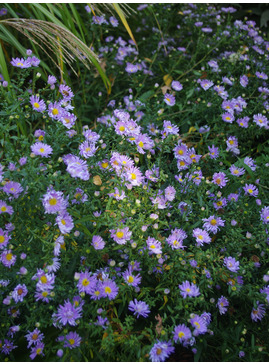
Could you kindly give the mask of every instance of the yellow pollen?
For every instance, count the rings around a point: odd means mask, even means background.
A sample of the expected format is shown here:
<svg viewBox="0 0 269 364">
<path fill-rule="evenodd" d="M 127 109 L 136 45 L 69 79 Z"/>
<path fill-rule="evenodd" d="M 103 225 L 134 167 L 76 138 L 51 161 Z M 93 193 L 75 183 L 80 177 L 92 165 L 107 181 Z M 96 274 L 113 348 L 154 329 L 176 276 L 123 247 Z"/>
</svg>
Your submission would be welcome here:
<svg viewBox="0 0 269 364">
<path fill-rule="evenodd" d="M 41 276 L 40 280 L 43 284 L 47 283 L 47 277 L 43 275 L 44 276 Z"/>
<path fill-rule="evenodd" d="M 187 288 L 186 291 L 189 292 L 192 290 L 189 288 Z"/>
<path fill-rule="evenodd" d="M 240 122 L 240 125 L 243 126 L 244 125 L 243 122 Z"/>
<path fill-rule="evenodd" d="M 217 220 L 216 219 L 212 219 L 210 222 L 211 225 L 215 226 L 217 224 Z"/>
<path fill-rule="evenodd" d="M 129 276 L 127 280 L 129 283 L 133 283 L 134 279 L 134 277 L 133 276 Z"/>
<path fill-rule="evenodd" d="M 170 98 L 166 98 L 166 99 L 169 103 L 171 100 Z"/>
<path fill-rule="evenodd" d="M 40 148 L 39 151 L 42 153 L 44 153 L 45 149 L 44 148 Z"/>
<path fill-rule="evenodd" d="M 184 154 L 183 150 L 180 149 L 178 152 L 179 155 L 183 155 Z"/>
<path fill-rule="evenodd" d="M 151 249 L 155 249 L 157 247 L 155 245 L 151 245 L 150 247 Z"/>
<path fill-rule="evenodd" d="M 15 191 L 15 188 L 11 187 L 13 188 L 10 188 L 10 191 L 13 191 L 11 192 Z"/>
<path fill-rule="evenodd" d="M 34 105 L 34 107 L 39 108 L 40 107 L 39 103 L 35 102 Z"/>
<path fill-rule="evenodd" d="M 178 334 L 178 338 L 179 337 L 181 338 L 185 336 L 184 332 L 179 332 Z"/>
<path fill-rule="evenodd" d="M 91 151 L 91 149 L 92 148 L 88 147 L 84 150 L 87 152 Z"/>
<path fill-rule="evenodd" d="M 6 206 L 2 206 L 1 209 L 2 212 L 5 212 L 7 210 Z"/>
<path fill-rule="evenodd" d="M 18 61 L 17 66 L 23 66 L 23 63 L 19 62 Z"/>
<path fill-rule="evenodd" d="M 217 206 L 222 206 L 222 201 L 218 201 L 217 204 Z"/>
<path fill-rule="evenodd" d="M 185 162 L 184 161 L 180 161 L 180 166 L 185 166 Z"/>
<path fill-rule="evenodd" d="M 53 198 L 49 200 L 49 204 L 52 206 L 56 205 L 57 203 L 57 199 L 55 198 Z"/>
<path fill-rule="evenodd" d="M 23 293 L 23 289 L 21 288 L 20 287 L 17 291 L 18 295 L 21 295 Z"/>
<path fill-rule="evenodd" d="M 122 133 L 125 129 L 125 127 L 124 126 L 120 126 L 119 129 Z"/>
<path fill-rule="evenodd" d="M 238 169 L 234 170 L 234 174 L 238 174 L 240 172 L 237 170 Z"/>
<path fill-rule="evenodd" d="M 100 290 L 99 292 L 98 290 L 93 293 L 97 296 L 101 295 L 100 294 Z"/>
<path fill-rule="evenodd" d="M 42 294 L 43 297 L 47 297 L 48 293 L 49 292 L 43 291 Z"/>
<path fill-rule="evenodd" d="M 197 327 L 199 329 L 200 328 L 200 324 L 198 322 L 194 322 L 194 323 Z"/>
<path fill-rule="evenodd" d="M 100 165 L 104 168 L 107 168 L 108 167 L 108 163 L 106 162 L 104 162 Z"/>
<path fill-rule="evenodd" d="M 66 118 L 64 118 L 64 119 L 67 124 L 70 123 L 70 119 Z"/>
<path fill-rule="evenodd" d="M 36 354 L 39 355 L 41 354 L 42 350 L 43 349 L 39 348 L 36 350 Z"/>
<path fill-rule="evenodd" d="M 253 190 L 252 189 L 248 189 L 249 194 L 250 193 L 253 193 Z"/>
<path fill-rule="evenodd" d="M 84 280 L 83 278 L 82 285 L 84 286 L 88 286 L 90 282 L 85 278 Z"/>
<path fill-rule="evenodd" d="M 38 138 L 39 141 L 43 141 L 44 137 L 43 135 L 40 135 Z"/>
<path fill-rule="evenodd" d="M 138 144 L 138 146 L 142 148 L 144 145 L 144 144 L 141 140 Z"/>
<path fill-rule="evenodd" d="M 32 339 L 35 340 L 38 338 L 38 334 L 34 333 L 32 336 Z"/>
<path fill-rule="evenodd" d="M 136 174 L 132 173 L 131 174 L 131 179 L 134 180 L 136 179 Z"/>
<path fill-rule="evenodd" d="M 123 238 L 124 234 L 124 233 L 120 231 L 116 233 L 117 238 Z"/>
<path fill-rule="evenodd" d="M 0 244 L 4 243 L 5 241 L 5 237 L 2 235 L 0 235 Z"/>
<path fill-rule="evenodd" d="M 199 239 L 203 240 L 203 236 L 202 235 L 198 235 L 198 237 Z"/>
<path fill-rule="evenodd" d="M 257 310 L 253 310 L 253 314 L 257 315 L 256 314 L 259 312 Z"/>
<path fill-rule="evenodd" d="M 105 293 L 106 293 L 110 294 L 112 291 L 110 287 L 106 287 L 105 289 Z"/>
<path fill-rule="evenodd" d="M 231 119 L 228 115 L 226 118 L 226 120 L 230 120 Z"/>
<path fill-rule="evenodd" d="M 233 142 L 235 141 L 231 140 L 228 142 L 232 145 L 235 143 Z"/>
<path fill-rule="evenodd" d="M 12 258 L 14 256 L 10 253 L 6 255 L 6 258 L 9 262 Z"/>
<path fill-rule="evenodd" d="M 215 182 L 218 184 L 222 183 L 221 182 L 221 179 L 219 178 L 217 178 Z"/>
<path fill-rule="evenodd" d="M 53 116 L 54 115 L 58 115 L 59 113 L 58 109 L 54 108 L 52 111 Z"/>
<path fill-rule="evenodd" d="M 69 339 L 69 343 L 72 345 L 74 345 L 75 341 L 74 339 Z"/>
<path fill-rule="evenodd" d="M 158 356 L 159 355 L 162 353 L 162 349 L 160 348 L 158 348 L 156 352 Z"/>
</svg>

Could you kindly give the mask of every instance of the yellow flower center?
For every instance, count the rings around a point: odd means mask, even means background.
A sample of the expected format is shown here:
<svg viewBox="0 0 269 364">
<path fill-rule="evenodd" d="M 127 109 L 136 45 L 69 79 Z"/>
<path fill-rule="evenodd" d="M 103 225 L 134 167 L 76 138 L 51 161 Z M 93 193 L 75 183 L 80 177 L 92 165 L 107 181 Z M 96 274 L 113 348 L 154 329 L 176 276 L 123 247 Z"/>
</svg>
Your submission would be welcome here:
<svg viewBox="0 0 269 364">
<path fill-rule="evenodd" d="M 124 234 L 124 233 L 120 231 L 116 233 L 117 238 L 123 238 Z"/>
<path fill-rule="evenodd" d="M 85 278 L 84 280 L 83 278 L 82 285 L 84 286 L 88 286 L 90 282 Z"/>
<path fill-rule="evenodd" d="M 215 226 L 217 224 L 217 220 L 216 219 L 212 219 L 210 222 L 211 225 Z"/>
<path fill-rule="evenodd" d="M 125 127 L 124 126 L 120 126 L 119 129 L 122 133 L 125 129 Z"/>
<path fill-rule="evenodd" d="M 42 294 L 43 297 L 47 297 L 48 293 L 49 292 L 43 291 Z"/>
<path fill-rule="evenodd" d="M 131 174 L 131 179 L 134 180 L 136 179 L 136 174 L 132 173 Z"/>
<path fill-rule="evenodd" d="M 178 243 L 177 239 L 176 241 L 175 239 L 173 242 L 173 245 L 177 245 Z"/>
<path fill-rule="evenodd" d="M 184 161 L 180 161 L 180 166 L 185 166 L 185 162 Z"/>
<path fill-rule="evenodd" d="M 106 162 L 104 162 L 100 165 L 104 168 L 107 168 L 108 167 L 108 163 Z"/>
<path fill-rule="evenodd" d="M 202 235 L 198 235 L 198 238 L 201 240 L 203 240 L 203 236 Z"/>
<path fill-rule="evenodd" d="M 217 204 L 217 206 L 222 206 L 222 201 L 218 201 Z"/>
<path fill-rule="evenodd" d="M 228 115 L 226 118 L 226 120 L 230 120 L 231 119 Z"/>
<path fill-rule="evenodd" d="M 217 178 L 216 181 L 217 184 L 220 184 L 221 183 L 221 179 L 219 178 Z"/>
<path fill-rule="evenodd" d="M 192 290 L 189 288 L 187 288 L 186 291 L 189 292 Z"/>
<path fill-rule="evenodd" d="M 58 109 L 54 108 L 52 111 L 53 116 L 54 115 L 58 115 L 59 113 Z"/>
<path fill-rule="evenodd" d="M 150 246 L 151 249 L 155 249 L 156 247 L 154 244 Z"/>
<path fill-rule="evenodd" d="M 179 332 L 178 335 L 179 338 L 181 338 L 185 336 L 184 332 Z"/>
<path fill-rule="evenodd" d="M 37 340 L 38 336 L 38 334 L 34 333 L 32 336 L 33 341 L 34 340 Z"/>
<path fill-rule="evenodd" d="M 158 348 L 156 352 L 158 356 L 159 355 L 162 353 L 162 349 L 160 348 Z"/>
<path fill-rule="evenodd" d="M 5 212 L 7 210 L 6 206 L 2 206 L 1 209 L 2 212 Z"/>
<path fill-rule="evenodd" d="M 5 237 L 2 235 L 0 235 L 0 244 L 4 243 L 5 241 Z"/>
<path fill-rule="evenodd" d="M 43 135 L 40 135 L 38 138 L 39 141 L 43 141 L 44 137 Z"/>
<path fill-rule="evenodd" d="M 52 206 L 56 205 L 57 203 L 57 199 L 56 198 L 52 198 L 49 200 L 49 204 Z"/>
<path fill-rule="evenodd" d="M 106 293 L 110 294 L 112 291 L 110 287 L 105 287 L 105 293 Z"/>
<path fill-rule="evenodd" d="M 180 149 L 178 152 L 179 155 L 183 155 L 184 154 L 183 150 Z"/>
<path fill-rule="evenodd" d="M 43 349 L 39 348 L 36 350 L 36 354 L 39 355 L 41 354 L 42 350 Z"/>
<path fill-rule="evenodd" d="M 138 144 L 138 146 L 142 148 L 144 145 L 144 144 L 141 140 Z"/>
<path fill-rule="evenodd" d="M 66 225 L 66 221 L 63 219 L 62 218 L 61 223 L 64 225 Z"/>
<path fill-rule="evenodd" d="M 194 323 L 197 327 L 199 329 L 200 328 L 200 324 L 198 322 L 194 322 Z"/>
<path fill-rule="evenodd" d="M 253 193 L 253 190 L 252 189 L 248 189 L 249 194 L 250 193 Z"/>
<path fill-rule="evenodd" d="M 70 123 L 70 119 L 66 118 L 64 118 L 64 119 L 67 124 Z"/>
<path fill-rule="evenodd" d="M 238 174 L 239 172 L 240 171 L 236 169 L 235 171 L 234 169 L 234 174 Z"/>
<path fill-rule="evenodd" d="M 44 275 L 40 277 L 40 281 L 44 284 L 47 283 L 47 277 Z"/>
<path fill-rule="evenodd" d="M 23 289 L 21 288 L 20 287 L 17 291 L 18 295 L 21 295 L 23 293 Z"/>
<path fill-rule="evenodd" d="M 40 148 L 39 151 L 42 153 L 44 153 L 45 149 L 44 148 Z"/>
<path fill-rule="evenodd" d="M 232 145 L 235 143 L 233 142 L 235 141 L 231 140 L 228 142 Z"/>
<path fill-rule="evenodd" d="M 69 339 L 69 341 L 70 345 L 74 345 L 75 341 L 74 339 Z"/>
<path fill-rule="evenodd" d="M 134 277 L 133 276 L 129 276 L 127 279 L 127 280 L 129 283 L 133 283 L 134 279 Z"/>
<path fill-rule="evenodd" d="M 92 148 L 88 147 L 84 150 L 87 152 L 91 151 L 91 149 Z"/>
<path fill-rule="evenodd" d="M 17 66 L 23 66 L 23 63 L 19 62 L 18 61 Z"/>
<path fill-rule="evenodd" d="M 40 107 L 39 103 L 35 102 L 34 105 L 34 107 L 39 108 Z"/>
<path fill-rule="evenodd" d="M 12 258 L 14 256 L 10 253 L 9 252 L 6 256 L 6 258 L 9 262 Z"/>
</svg>

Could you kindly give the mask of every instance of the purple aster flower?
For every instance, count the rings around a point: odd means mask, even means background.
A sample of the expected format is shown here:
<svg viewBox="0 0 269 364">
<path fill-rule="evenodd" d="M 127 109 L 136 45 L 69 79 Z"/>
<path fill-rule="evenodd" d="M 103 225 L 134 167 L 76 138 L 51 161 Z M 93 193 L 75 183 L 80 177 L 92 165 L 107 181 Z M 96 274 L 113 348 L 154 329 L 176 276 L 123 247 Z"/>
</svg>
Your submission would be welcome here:
<svg viewBox="0 0 269 364">
<path fill-rule="evenodd" d="M 256 197 L 258 196 L 259 192 L 258 188 L 252 184 L 245 184 L 245 186 L 243 188 L 245 192 L 245 195 L 248 195 Z"/>
<path fill-rule="evenodd" d="M 228 309 L 227 307 L 229 306 L 229 302 L 228 302 L 227 298 L 226 298 L 223 296 L 221 296 L 218 300 L 216 307 L 220 308 L 219 309 L 219 311 L 221 315 L 226 313 Z"/>
<path fill-rule="evenodd" d="M 173 94 L 166 93 L 164 96 L 164 101 L 167 105 L 172 106 L 176 105 L 175 104 L 175 96 L 171 95 Z"/>
<path fill-rule="evenodd" d="M 199 315 L 195 315 L 190 321 L 191 324 L 194 328 L 195 329 L 193 333 L 194 336 L 197 336 L 201 334 L 205 334 L 207 331 L 207 327 L 206 320 L 200 316 Z"/>
<path fill-rule="evenodd" d="M 244 128 L 248 128 L 248 123 L 250 119 L 250 118 L 246 116 L 246 117 L 238 119 L 236 121 L 240 127 Z"/>
<path fill-rule="evenodd" d="M 3 345 L 1 341 L 2 346 L 1 349 L 1 353 L 8 355 L 10 352 L 16 348 L 18 347 L 16 346 L 15 346 L 11 340 L 4 339 L 4 343 Z"/>
<path fill-rule="evenodd" d="M 227 205 L 227 200 L 226 198 L 222 198 L 213 203 L 214 208 L 217 210 L 221 209 Z"/>
<path fill-rule="evenodd" d="M 203 246 L 204 243 L 209 244 L 211 241 L 211 239 L 207 231 L 197 228 L 193 230 L 193 237 L 197 238 L 196 239 L 196 246 Z"/>
<path fill-rule="evenodd" d="M 187 342 L 192 336 L 191 330 L 186 326 L 183 324 L 182 324 L 175 327 L 173 333 L 174 335 L 173 340 L 176 342 L 180 341 L 178 342 L 182 343 Z"/>
<path fill-rule="evenodd" d="M 182 249 L 186 246 L 183 246 L 183 240 L 188 237 L 184 230 L 175 228 L 177 229 L 172 230 L 171 234 L 168 237 L 166 241 L 171 246 L 173 250 L 176 249 Z"/>
<path fill-rule="evenodd" d="M 30 357 L 33 361 L 34 360 L 36 356 L 44 356 L 43 350 L 45 345 L 45 344 L 41 342 L 38 342 L 36 346 L 32 347 Z"/>
<path fill-rule="evenodd" d="M 264 73 L 262 72 L 258 72 L 258 71 L 254 74 L 259 78 L 265 80 L 269 79 L 268 78 L 268 76 Z"/>
<path fill-rule="evenodd" d="M 110 22 L 113 27 L 117 27 L 119 23 L 118 21 L 115 17 L 111 16 L 109 19 Z"/>
<path fill-rule="evenodd" d="M 138 69 L 137 65 L 135 65 L 131 63 L 127 62 L 126 65 L 125 71 L 128 73 L 135 73 L 139 70 Z"/>
<path fill-rule="evenodd" d="M 232 123 L 235 119 L 233 115 L 234 114 L 229 113 L 231 112 L 227 112 L 223 114 L 222 115 L 222 120 L 228 123 Z"/>
<path fill-rule="evenodd" d="M 160 341 L 158 340 L 153 346 L 150 351 L 149 355 L 152 362 L 164 362 L 170 355 L 172 353 L 176 350 L 175 349 L 172 345 L 171 341 L 165 342 L 167 341 Z"/>
<path fill-rule="evenodd" d="M 102 250 L 105 246 L 105 241 L 101 238 L 103 237 L 94 235 L 92 239 L 92 243 L 91 244 L 94 248 L 96 250 Z"/>
<path fill-rule="evenodd" d="M 219 186 L 220 188 L 225 187 L 228 181 L 227 177 L 226 177 L 225 173 L 221 172 L 217 172 L 219 173 L 214 173 L 213 178 L 213 183 Z"/>
<path fill-rule="evenodd" d="M 87 194 L 85 194 L 83 190 L 79 188 L 76 188 L 75 195 L 74 193 L 74 198 L 71 202 L 74 204 L 80 204 L 85 202 L 88 201 L 88 197 Z"/>
<path fill-rule="evenodd" d="M 64 162 L 67 166 L 67 172 L 74 178 L 79 178 L 86 181 L 89 180 L 90 176 L 88 169 L 88 167 L 87 162 L 83 160 L 76 156 L 70 154 L 63 157 Z"/>
<path fill-rule="evenodd" d="M 268 124 L 268 120 L 265 115 L 259 114 L 257 114 L 253 116 L 253 121 L 260 127 L 266 127 Z"/>
<path fill-rule="evenodd" d="M 41 300 L 42 302 L 49 303 L 50 300 L 52 299 L 50 295 L 51 291 L 48 289 L 40 290 L 38 287 L 35 293 L 35 296 L 34 297 L 36 298 L 36 302 L 37 301 Z"/>
<path fill-rule="evenodd" d="M 27 161 L 27 157 L 24 157 L 20 158 L 18 162 L 20 165 L 21 166 L 25 165 Z"/>
<path fill-rule="evenodd" d="M 169 201 L 173 201 L 175 197 L 176 193 L 176 191 L 174 187 L 172 186 L 168 186 L 165 190 L 165 198 Z"/>
<path fill-rule="evenodd" d="M 135 139 L 135 143 L 137 147 L 138 152 L 142 154 L 145 154 L 145 150 L 150 150 L 154 147 L 154 143 L 152 139 L 145 134 L 139 134 Z"/>
<path fill-rule="evenodd" d="M 232 272 L 237 272 L 239 269 L 239 261 L 236 261 L 235 258 L 231 257 L 225 257 L 223 265 L 227 267 L 226 268 Z"/>
<path fill-rule="evenodd" d="M 237 167 L 233 164 L 229 169 L 232 175 L 239 177 L 240 176 L 244 174 L 245 173 L 245 169 L 243 168 L 241 168 Z"/>
<path fill-rule="evenodd" d="M 14 300 L 16 303 L 21 302 L 22 302 L 25 296 L 27 295 L 28 291 L 26 286 L 24 283 L 23 285 L 19 284 L 14 289 L 11 295 Z"/>
<path fill-rule="evenodd" d="M 206 91 L 215 84 L 211 81 L 206 79 L 200 81 L 200 86 Z"/>
<path fill-rule="evenodd" d="M 171 88 L 175 90 L 176 91 L 181 91 L 183 88 L 182 84 L 178 81 L 172 81 L 171 86 Z"/>
<path fill-rule="evenodd" d="M 109 298 L 109 300 L 112 300 L 116 298 L 117 297 L 119 288 L 118 287 L 115 282 L 110 279 L 107 279 L 103 281 L 100 286 L 101 295 L 104 297 L 105 297 Z"/>
<path fill-rule="evenodd" d="M 10 239 L 10 237 L 7 232 L 0 228 L 0 249 L 2 249 L 6 247 L 7 246 Z"/>
<path fill-rule="evenodd" d="M 226 110 L 228 112 L 223 115 L 228 115 L 230 113 L 232 116 L 234 113 L 234 103 L 233 101 L 225 100 L 222 102 L 221 108 L 222 106 L 222 109 Z"/>
<path fill-rule="evenodd" d="M 18 198 L 20 193 L 23 192 L 23 188 L 22 188 L 20 183 L 12 181 L 10 181 L 6 183 L 3 188 L 3 192 L 4 192 L 9 195 L 11 195 L 11 199 L 16 198 L 14 199 Z"/>
<path fill-rule="evenodd" d="M 24 68 L 30 68 L 31 66 L 31 62 L 30 64 L 29 59 L 25 60 L 22 58 L 12 58 L 11 65 L 12 65 L 19 68 L 23 69 Z"/>
<path fill-rule="evenodd" d="M 63 234 L 67 234 L 70 233 L 74 226 L 73 220 L 71 216 L 68 212 L 64 211 L 61 211 L 60 216 L 59 214 L 56 218 L 56 223 L 57 223 L 61 233 Z"/>
<path fill-rule="evenodd" d="M 3 265 L 9 268 L 14 265 L 16 261 L 16 257 L 12 252 L 11 250 L 4 250 L 1 255 L 0 258 L 1 261 Z"/>
<path fill-rule="evenodd" d="M 71 129 L 75 124 L 76 119 L 77 119 L 76 115 L 67 111 L 63 111 L 60 119 L 59 119 L 64 126 L 68 129 Z"/>
<path fill-rule="evenodd" d="M 46 105 L 44 100 L 40 100 L 39 96 L 31 96 L 30 98 L 30 102 L 34 110 L 39 111 L 37 112 L 42 112 L 46 110 Z"/>
<path fill-rule="evenodd" d="M 49 75 L 48 78 L 47 83 L 52 86 L 53 85 L 57 82 L 57 80 L 55 76 Z"/>
<path fill-rule="evenodd" d="M 88 294 L 92 294 L 90 293 L 95 289 L 97 282 L 97 278 L 90 273 L 88 272 L 81 272 L 80 275 L 79 280 L 77 284 L 77 287 L 79 291 L 79 293 L 84 292 Z"/>
<path fill-rule="evenodd" d="M 190 281 L 185 281 L 181 285 L 177 286 L 180 288 L 181 292 L 180 292 L 184 299 L 188 297 L 195 297 L 200 295 L 199 289 L 195 284 L 188 282 Z"/>
<path fill-rule="evenodd" d="M 224 226 L 225 222 L 225 220 L 223 220 L 219 217 L 215 217 L 214 215 L 212 216 L 211 216 L 207 219 L 201 219 L 204 221 L 203 228 L 205 228 L 208 232 L 212 232 L 212 233 L 216 234 L 219 229 L 220 226 Z"/>
<path fill-rule="evenodd" d="M 110 230 L 111 234 L 111 236 L 117 243 L 121 245 L 126 244 L 126 242 L 130 240 L 132 233 L 133 232 L 129 231 L 129 227 L 124 227 L 123 229 L 119 229 L 119 228 L 116 230 Z"/>
<path fill-rule="evenodd" d="M 241 86 L 245 88 L 246 87 L 247 87 L 249 81 L 247 76 L 245 75 L 241 76 L 240 77 L 240 82 Z"/>
<path fill-rule="evenodd" d="M 37 273 L 32 277 L 32 280 L 38 280 L 36 287 L 40 290 L 42 291 L 47 289 L 49 290 L 54 288 L 53 283 L 54 285 L 55 280 L 55 276 L 52 272 L 52 274 L 45 273 L 42 269 L 37 269 Z"/>
<path fill-rule="evenodd" d="M 135 287 L 138 287 L 141 282 L 142 277 L 141 276 L 140 274 L 134 275 L 131 269 L 130 268 L 126 270 L 125 271 L 122 275 L 123 278 L 127 284 L 127 285 Z"/>
<path fill-rule="evenodd" d="M 239 355 L 238 353 L 239 358 L 241 358 L 245 356 L 245 352 L 243 351 L 239 351 Z"/>
<path fill-rule="evenodd" d="M 148 237 L 146 242 L 147 244 L 147 246 L 150 252 L 157 255 L 158 254 L 162 254 L 162 247 L 161 242 L 153 238 L 149 237 Z"/>
<path fill-rule="evenodd" d="M 40 155 L 40 156 L 48 158 L 53 151 L 53 149 L 48 145 L 44 143 L 38 142 L 31 146 L 31 151 L 36 155 Z"/>
<path fill-rule="evenodd" d="M 134 301 L 130 301 L 128 307 L 129 310 L 135 313 L 133 314 L 138 318 L 141 316 L 145 317 L 145 318 L 149 316 L 150 310 L 148 304 L 147 304 L 143 301 L 137 301 L 137 299 L 134 299 Z"/>
<path fill-rule="evenodd" d="M 124 171 L 124 176 L 129 183 L 133 186 L 139 186 L 141 185 L 144 178 L 140 170 L 136 167 L 130 167 Z"/>
<path fill-rule="evenodd" d="M 58 271 L 61 265 L 59 259 L 60 258 L 55 257 L 53 258 L 52 259 L 52 264 L 46 266 L 46 268 L 50 274 L 51 273 Z"/>
<path fill-rule="evenodd" d="M 51 118 L 56 120 L 60 120 L 64 111 L 65 110 L 61 107 L 61 103 L 53 102 L 55 103 L 50 103 L 48 106 L 48 114 Z"/>
<path fill-rule="evenodd" d="M 256 302 L 257 307 L 253 307 L 251 314 L 251 317 L 252 321 L 258 322 L 256 321 L 260 320 L 261 321 L 264 316 L 265 312 L 265 308 L 263 307 L 266 307 L 262 304 L 259 304 L 259 301 Z"/>
<path fill-rule="evenodd" d="M 255 171 L 257 166 L 256 165 L 253 159 L 249 157 L 247 157 L 244 159 L 244 163 L 248 166 L 249 166 L 249 168 L 253 171 Z"/>
<path fill-rule="evenodd" d="M 80 155 L 81 155 L 85 158 L 88 158 L 94 155 L 98 148 L 93 144 L 92 144 L 87 141 L 86 141 L 79 145 Z"/>
<path fill-rule="evenodd" d="M 64 340 L 64 347 L 67 347 L 71 349 L 75 348 L 80 346 L 81 341 L 81 337 L 75 332 L 69 332 L 66 336 Z"/>
<path fill-rule="evenodd" d="M 219 150 L 217 146 L 216 148 L 213 144 L 212 147 L 208 146 L 208 147 L 210 154 L 209 154 L 211 159 L 216 159 L 219 155 Z"/>
<path fill-rule="evenodd" d="M 15 325 L 10 327 L 8 332 L 7 335 L 8 336 L 12 338 L 13 338 L 16 333 L 20 331 L 20 327 L 19 325 Z"/>
<path fill-rule="evenodd" d="M 261 221 L 266 224 L 269 223 L 269 206 L 266 206 L 261 210 L 260 215 Z"/>
<path fill-rule="evenodd" d="M 178 135 L 179 133 L 179 128 L 175 125 L 171 123 L 171 121 L 164 120 L 163 125 L 164 130 L 168 136 L 170 134 Z"/>
<path fill-rule="evenodd" d="M 32 345 L 36 346 L 39 343 L 44 339 L 44 334 L 37 328 L 30 332 L 28 329 L 28 334 L 26 335 L 25 336 L 28 342 L 27 348 L 31 347 Z"/>
<path fill-rule="evenodd" d="M 70 87 L 66 85 L 62 84 L 59 87 L 59 92 L 62 94 L 64 102 L 65 101 L 70 101 L 74 96 L 74 95 Z"/>
<path fill-rule="evenodd" d="M 43 196 L 42 203 L 46 213 L 50 214 L 54 214 L 59 213 L 65 211 L 68 205 L 68 199 L 64 199 L 64 197 L 63 192 L 59 191 L 55 191 L 52 187 L 47 188 L 47 193 Z"/>
<path fill-rule="evenodd" d="M 30 66 L 37 67 L 38 67 L 40 62 L 40 61 L 37 57 L 33 56 L 31 57 L 29 57 L 25 60 L 27 61 L 32 65 Z"/>
<path fill-rule="evenodd" d="M 60 324 L 64 325 L 64 326 L 68 324 L 72 326 L 76 326 L 77 325 L 76 320 L 77 320 L 82 317 L 82 310 L 81 306 L 77 307 L 68 300 L 66 300 L 64 304 L 65 305 L 60 305 L 56 314 L 55 313 L 55 318 Z"/>
</svg>

